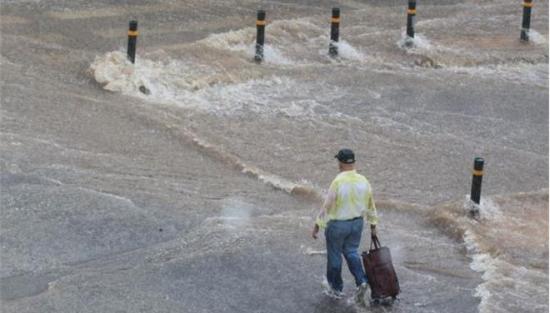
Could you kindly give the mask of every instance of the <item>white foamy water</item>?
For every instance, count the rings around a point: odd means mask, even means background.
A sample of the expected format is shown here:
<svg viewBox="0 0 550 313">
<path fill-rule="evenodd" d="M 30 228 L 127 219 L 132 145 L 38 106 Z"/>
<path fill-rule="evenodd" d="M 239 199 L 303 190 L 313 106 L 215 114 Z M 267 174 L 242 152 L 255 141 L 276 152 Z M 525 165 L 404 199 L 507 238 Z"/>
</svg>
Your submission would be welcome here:
<svg viewBox="0 0 550 313">
<path fill-rule="evenodd" d="M 532 299 L 540 299 L 548 297 L 548 290 L 543 287 L 548 280 L 548 275 L 539 270 L 529 269 L 525 267 L 512 264 L 499 257 L 493 257 L 491 254 L 482 252 L 479 248 L 477 242 L 482 240 L 470 231 L 466 231 L 464 239 L 470 255 L 472 259 L 471 267 L 474 271 L 481 272 L 484 282 L 477 287 L 475 295 L 481 299 L 480 307 L 479 308 L 481 313 L 485 313 L 508 312 L 506 313 L 518 312 L 516 308 L 521 308 L 523 312 L 544 312 L 548 311 L 548 305 L 532 301 Z"/>
<path fill-rule="evenodd" d="M 322 103 L 335 99 L 338 95 L 338 90 L 329 86 L 322 90 L 324 86 L 320 85 L 316 86 L 302 83 L 290 78 L 273 76 L 275 77 L 247 81 L 242 83 L 227 85 L 219 85 L 199 91 L 196 95 L 208 103 L 211 111 L 215 111 L 221 114 L 240 114 L 248 112 L 254 113 L 275 114 L 280 113 L 290 117 L 312 117 L 317 116 L 316 110 L 327 111 L 330 109 Z M 296 95 L 291 99 L 287 99 L 288 95 Z M 315 94 L 318 87 L 319 93 Z"/>
<path fill-rule="evenodd" d="M 206 111 L 221 115 L 235 115 L 248 113 L 281 114 L 291 117 L 314 117 L 320 114 L 329 114 L 333 111 L 325 104 L 339 98 L 342 92 L 339 88 L 321 83 L 309 84 L 286 77 L 274 76 L 243 81 L 222 69 L 167 59 L 161 62 L 139 57 L 135 65 L 130 63 L 123 52 L 115 51 L 96 58 L 90 69 L 97 82 L 103 85 L 104 89 L 128 95 L 140 97 L 152 102 L 169 104 Z M 151 94 L 146 95 L 141 91 L 142 86 L 149 90 Z"/>
<path fill-rule="evenodd" d="M 251 60 L 255 57 L 255 30 L 251 28 L 246 28 L 244 29 L 236 30 L 223 33 L 210 35 L 206 39 L 199 41 L 199 44 L 203 44 L 221 50 L 228 50 L 236 53 L 242 57 Z M 264 45 L 264 58 L 263 63 L 275 65 L 290 65 L 295 63 L 278 48 L 269 42 Z"/>
<path fill-rule="evenodd" d="M 417 33 L 413 34 L 416 36 L 413 38 L 411 38 L 406 35 L 406 33 L 402 33 L 401 38 L 397 43 L 397 46 L 402 49 L 406 49 L 406 51 L 410 52 L 414 52 L 420 50 L 428 50 L 433 48 L 433 47 L 430 41 L 423 34 Z M 412 43 L 412 46 L 408 47 L 406 43 Z"/>
<path fill-rule="evenodd" d="M 339 54 L 342 58 L 350 60 L 361 61 L 359 62 L 365 61 L 366 57 L 366 54 L 360 50 L 354 47 L 346 41 L 344 40 L 343 40 L 338 43 Z"/>
<path fill-rule="evenodd" d="M 135 65 L 128 61 L 125 53 L 121 51 L 113 51 L 96 58 L 94 62 L 90 65 L 90 70 L 98 83 L 102 84 L 104 89 L 128 95 L 137 96 L 144 94 L 139 90 L 141 86 L 145 86 L 150 90 L 152 94 L 165 99 L 173 98 L 179 90 L 190 91 L 199 89 L 217 83 L 218 77 L 214 71 L 207 67 L 195 64 L 191 64 L 180 61 L 169 59 L 162 61 L 154 61 L 146 58 L 142 58 L 138 56 Z"/>
<path fill-rule="evenodd" d="M 333 44 L 338 48 L 338 59 L 351 60 L 349 61 L 366 62 L 367 60 L 367 55 L 361 50 L 353 46 L 345 40 L 340 41 Z M 323 46 L 323 47 L 319 49 L 319 55 L 328 58 L 328 47 Z"/>
<path fill-rule="evenodd" d="M 220 213 L 220 217 L 226 227 L 230 229 L 236 229 L 243 228 L 250 222 L 251 216 L 254 210 L 253 206 L 247 203 L 241 199 L 233 197 L 224 200 L 222 209 Z"/>
<path fill-rule="evenodd" d="M 548 303 L 532 300 L 534 299 L 548 299 L 548 274 L 544 251 L 548 249 L 547 234 L 547 220 L 540 221 L 539 217 L 527 215 L 524 208 L 512 205 L 514 212 L 507 212 L 494 200 L 490 198 L 483 198 L 479 207 L 481 222 L 464 221 L 466 228 L 464 235 L 464 240 L 469 254 L 472 259 L 471 268 L 475 271 L 482 273 L 483 283 L 476 288 L 476 296 L 480 297 L 481 301 L 479 309 L 481 313 L 511 312 L 548 312 Z M 538 209 L 529 208 L 540 214 L 544 215 L 544 203 L 535 203 Z M 517 201 L 514 197 L 502 197 L 498 200 L 514 203 Z M 542 240 L 542 247 L 538 248 L 541 233 L 546 227 L 546 235 Z M 470 204 L 466 202 L 465 209 L 470 210 Z M 537 225 L 533 225 L 533 220 L 538 220 Z M 534 231 L 524 229 L 533 227 Z M 533 198 L 541 197 L 536 193 Z M 518 229 L 522 229 L 522 233 L 518 233 Z M 543 247 L 546 240 L 546 248 Z"/>
<path fill-rule="evenodd" d="M 329 40 L 330 36 L 327 31 L 327 27 L 323 28 L 307 19 L 291 19 L 293 20 L 276 21 L 269 24 L 266 28 L 266 42 L 264 48 L 264 63 L 268 65 L 279 65 L 308 66 L 327 63 L 330 59 L 328 55 Z M 251 27 L 211 35 L 196 43 L 221 50 L 228 50 L 250 60 L 254 57 L 255 49 L 255 40 L 256 30 Z M 362 49 L 352 46 L 347 40 L 340 40 L 338 43 L 340 59 L 358 62 L 366 62 L 366 53 Z M 318 55 L 314 55 L 313 51 L 319 51 Z"/>
<path fill-rule="evenodd" d="M 470 199 L 470 195 L 465 195 L 464 200 L 464 209 L 466 214 L 475 209 L 479 215 L 479 218 L 483 219 L 494 220 L 502 217 L 503 212 L 495 202 L 491 198 L 485 197 L 480 198 L 480 205 L 476 204 Z"/>
<path fill-rule="evenodd" d="M 143 85 L 143 81 L 136 72 L 135 68 L 122 52 L 118 51 L 116 52 L 108 53 L 101 58 L 97 57 L 95 61 L 91 64 L 90 68 L 93 72 L 94 78 L 98 83 L 103 84 L 103 88 L 110 91 L 118 91 L 126 94 L 131 93 L 128 91 L 138 91 L 139 86 Z"/>
<path fill-rule="evenodd" d="M 535 30 L 531 29 L 529 31 L 529 37 L 530 41 L 538 45 L 548 45 L 548 37 L 541 34 Z"/>
<path fill-rule="evenodd" d="M 516 64 L 491 65 L 472 67 L 466 67 L 454 66 L 445 68 L 445 70 L 451 71 L 458 74 L 464 74 L 491 79 L 498 77 L 513 83 L 524 84 L 531 84 L 542 87 L 547 87 L 548 83 L 548 64 L 540 63 L 536 64 L 524 63 L 520 63 Z"/>
</svg>

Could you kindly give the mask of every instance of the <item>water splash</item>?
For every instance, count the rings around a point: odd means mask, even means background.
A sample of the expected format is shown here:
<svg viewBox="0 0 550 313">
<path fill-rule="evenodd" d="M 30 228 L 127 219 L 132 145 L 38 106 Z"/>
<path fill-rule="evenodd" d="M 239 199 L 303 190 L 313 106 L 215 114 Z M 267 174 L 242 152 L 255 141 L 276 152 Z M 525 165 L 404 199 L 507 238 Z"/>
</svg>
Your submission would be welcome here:
<svg viewBox="0 0 550 313">
<path fill-rule="evenodd" d="M 546 45 L 548 44 L 548 40 L 547 36 L 545 36 L 536 31 L 532 29 L 530 29 L 529 32 L 529 40 L 537 45 Z"/>
<path fill-rule="evenodd" d="M 338 57 L 343 59 L 352 61 L 365 62 L 367 58 L 366 54 L 362 50 L 358 49 L 353 46 L 348 42 L 343 40 L 333 44 L 338 48 Z M 323 46 L 319 51 L 319 55 L 324 56 L 328 56 L 328 48 Z"/>
<path fill-rule="evenodd" d="M 229 198 L 225 199 L 220 214 L 220 218 L 227 229 L 241 229 L 250 223 L 251 216 L 255 208 L 250 204 L 245 202 L 239 198 Z"/>
<path fill-rule="evenodd" d="M 210 35 L 205 39 L 199 42 L 199 44 L 203 44 L 221 50 L 227 50 L 238 53 L 242 57 L 251 60 L 255 57 L 255 40 L 252 28 L 246 28 L 239 30 L 231 31 L 219 34 Z M 283 52 L 272 44 L 266 43 L 264 46 L 264 63 L 278 65 L 286 65 L 295 64 L 292 60 L 285 56 Z"/>
<path fill-rule="evenodd" d="M 446 67 L 445 70 L 460 74 L 464 74 L 492 79 L 496 77 L 513 83 L 534 85 L 542 87 L 547 87 L 548 83 L 548 64 L 540 63 L 535 64 L 525 63 L 519 63 L 517 64 L 513 64 L 491 65 L 471 67 L 465 66 L 454 66 Z"/>
<path fill-rule="evenodd" d="M 331 101 L 339 98 L 343 91 L 339 87 L 322 84 L 313 84 L 301 82 L 284 76 L 276 76 L 247 79 L 245 74 L 231 73 L 216 65 L 205 65 L 163 57 L 163 61 L 154 61 L 140 56 L 135 65 L 130 63 L 122 51 L 114 51 L 98 57 L 90 66 L 90 71 L 96 81 L 102 85 L 104 89 L 141 98 L 154 103 L 159 103 L 206 111 L 222 116 L 246 114 L 250 113 L 282 115 L 294 118 L 315 118 L 321 114 L 330 115 L 334 110 L 329 105 Z M 291 99 L 287 95 L 294 95 Z"/>
<path fill-rule="evenodd" d="M 467 229 L 464 234 L 464 241 L 469 255 L 472 259 L 471 264 L 472 270 L 482 273 L 483 283 L 476 288 L 476 295 L 481 299 L 480 312 L 484 313 L 495 312 L 514 312 L 520 310 L 524 312 L 548 311 L 548 304 L 530 302 L 525 304 L 525 299 L 533 298 L 540 299 L 548 297 L 548 289 L 541 286 L 547 285 L 548 276 L 547 265 L 542 266 L 538 263 L 541 259 L 539 254 L 548 249 L 546 240 L 546 247 L 536 239 L 546 230 L 546 239 L 548 235 L 547 212 L 545 221 L 534 223 L 532 219 L 539 219 L 538 215 L 543 215 L 547 207 L 547 200 L 539 201 L 541 194 L 533 193 L 529 195 L 518 194 L 493 198 L 482 198 L 480 206 L 480 222 L 463 221 Z M 523 210 L 528 210 L 533 214 L 524 214 Z M 528 206 L 522 209 L 518 204 Z"/>
<path fill-rule="evenodd" d="M 134 91 L 138 90 L 139 86 L 144 83 L 136 73 L 135 68 L 122 52 L 118 51 L 114 52 L 110 52 L 100 57 L 96 57 L 95 61 L 91 64 L 90 69 L 95 79 L 98 83 L 102 84 L 104 89 L 111 91 L 117 91 L 126 94 L 130 94 Z"/>
<path fill-rule="evenodd" d="M 139 56 L 134 64 L 128 61 L 125 53 L 121 51 L 113 51 L 97 57 L 94 62 L 90 65 L 90 71 L 96 81 L 102 85 L 104 89 L 111 91 L 134 96 L 142 96 L 144 92 L 140 91 L 140 87 L 144 86 L 151 91 L 152 94 L 159 98 L 169 99 L 174 97 L 178 90 L 192 91 L 207 87 L 221 81 L 220 76 L 211 68 L 178 60 L 168 59 L 161 61 L 155 61 Z"/>
<path fill-rule="evenodd" d="M 416 33 L 414 38 L 411 38 L 406 35 L 406 33 L 402 33 L 401 39 L 397 42 L 397 46 L 402 49 L 404 49 L 408 52 L 410 51 L 415 52 L 421 50 L 429 50 L 433 48 L 433 46 L 429 40 L 422 34 Z"/>
</svg>

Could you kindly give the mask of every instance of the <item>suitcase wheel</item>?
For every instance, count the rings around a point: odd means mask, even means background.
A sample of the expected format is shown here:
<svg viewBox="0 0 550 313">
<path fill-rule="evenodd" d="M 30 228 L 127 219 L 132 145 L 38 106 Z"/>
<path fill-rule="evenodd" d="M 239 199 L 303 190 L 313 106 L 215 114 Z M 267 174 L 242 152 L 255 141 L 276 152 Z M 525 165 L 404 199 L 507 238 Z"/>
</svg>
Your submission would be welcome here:
<svg viewBox="0 0 550 313">
<path fill-rule="evenodd" d="M 379 298 L 371 299 L 370 304 L 373 305 L 383 305 L 385 306 L 394 304 L 395 302 L 399 302 L 399 298 L 396 296 L 391 296 L 393 297 L 383 298 Z"/>
</svg>

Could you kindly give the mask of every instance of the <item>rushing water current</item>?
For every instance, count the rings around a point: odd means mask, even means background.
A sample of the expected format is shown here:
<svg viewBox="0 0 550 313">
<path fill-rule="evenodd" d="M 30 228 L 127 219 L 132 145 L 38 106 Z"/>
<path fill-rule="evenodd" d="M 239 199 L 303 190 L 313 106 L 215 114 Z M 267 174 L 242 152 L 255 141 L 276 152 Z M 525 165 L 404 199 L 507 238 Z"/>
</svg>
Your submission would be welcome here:
<svg viewBox="0 0 550 313">
<path fill-rule="evenodd" d="M 207 1 L 142 0 L 128 1 L 0 0 L 1 45 L 0 200 L 0 304 L 2 312 L 476 312 L 548 312 L 548 1 L 534 2 L 529 43 L 519 41 L 522 10 L 521 1 L 417 0 L 416 33 L 412 48 L 405 47 L 406 1 Z M 314 241 L 309 234 L 324 192 L 338 171 L 333 156 L 343 146 L 356 151 L 358 171 L 370 179 L 380 216 L 379 239 L 390 248 L 402 291 L 399 301 L 390 306 L 359 307 L 351 299 L 354 291 L 351 276 L 344 268 L 345 299 L 337 301 L 324 297 L 325 239 Z M 469 217 L 473 158 L 484 157 L 485 164 L 479 217 Z M 265 58 L 261 65 L 254 62 L 256 10 L 267 11 Z M 342 9 L 337 58 L 328 57 L 331 7 Z M 139 20 L 136 63 L 129 63 L 126 54 L 128 20 Z M 365 230 L 362 249 L 368 248 L 368 234 Z"/>
</svg>

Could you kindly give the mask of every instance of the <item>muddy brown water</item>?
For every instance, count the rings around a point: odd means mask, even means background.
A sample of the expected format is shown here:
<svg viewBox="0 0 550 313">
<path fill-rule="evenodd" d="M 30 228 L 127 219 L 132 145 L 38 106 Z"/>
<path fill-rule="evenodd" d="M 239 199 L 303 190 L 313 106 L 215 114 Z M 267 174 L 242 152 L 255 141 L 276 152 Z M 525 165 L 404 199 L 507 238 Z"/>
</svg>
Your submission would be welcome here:
<svg viewBox="0 0 550 313">
<path fill-rule="evenodd" d="M 548 310 L 548 10 L 544 3 L 534 6 L 532 42 L 519 43 L 520 4 L 509 0 L 483 3 L 468 1 L 424 1 L 418 4 L 416 49 L 401 49 L 406 6 L 399 1 L 343 1 L 340 58 L 328 58 L 328 20 L 333 1 L 184 1 L 135 2 L 101 1 L 3 1 L 1 13 L 1 55 L 2 101 L 0 130 L 1 242 L 0 289 L 2 312 L 535 312 Z M 332 156 L 340 147 L 353 147 L 358 157 L 358 170 L 371 179 L 381 219 L 379 230 L 382 242 L 390 247 L 403 292 L 394 306 L 357 307 L 347 299 L 353 294 L 352 279 L 344 268 L 346 300 L 334 301 L 322 296 L 325 262 L 323 238 L 315 242 L 308 236 L 320 196 L 337 172 Z M 482 155 L 487 161 L 483 187 L 482 216 L 477 222 L 468 218 L 466 212 L 473 157 Z M 257 8 L 268 10 L 266 59 L 263 65 L 253 64 L 254 20 Z M 127 22 L 135 17 L 141 23 L 136 66 L 129 65 L 124 58 Z M 152 91 L 148 96 L 139 91 L 141 85 Z"/>
</svg>

